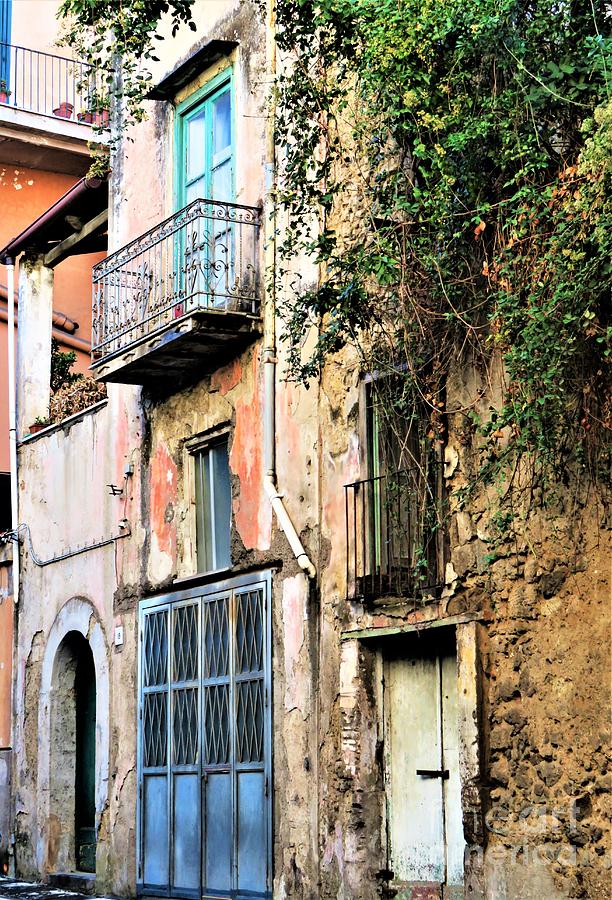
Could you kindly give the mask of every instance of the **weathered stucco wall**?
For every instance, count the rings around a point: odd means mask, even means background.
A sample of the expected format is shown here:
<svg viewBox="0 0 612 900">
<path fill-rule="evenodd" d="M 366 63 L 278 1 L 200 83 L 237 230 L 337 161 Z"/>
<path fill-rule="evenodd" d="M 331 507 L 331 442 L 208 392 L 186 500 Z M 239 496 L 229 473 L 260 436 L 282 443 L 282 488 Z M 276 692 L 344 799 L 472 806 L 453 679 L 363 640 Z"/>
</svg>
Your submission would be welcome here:
<svg viewBox="0 0 612 900">
<path fill-rule="evenodd" d="M 453 497 L 475 466 L 474 438 L 461 414 L 450 417 L 444 488 L 450 499 L 446 588 L 439 600 L 366 604 L 346 599 L 345 485 L 365 476 L 362 373 L 349 350 L 329 362 L 319 383 L 309 389 L 284 382 L 285 346 L 280 342 L 276 402 L 278 484 L 291 517 L 317 570 L 316 583 L 308 583 L 277 524 L 263 490 L 263 342 L 258 336 L 211 375 L 157 389 L 110 386 L 108 404 L 21 446 L 21 521 L 30 525 L 35 549 L 44 558 L 116 534 L 120 518 L 129 520 L 131 537 L 41 569 L 34 564 L 26 542 L 17 649 L 15 791 L 17 858 L 20 873 L 30 877 L 53 868 L 56 836 L 47 813 L 48 693 L 54 653 L 67 629 L 80 630 L 95 647 L 94 659 L 108 690 L 107 715 L 99 716 L 98 829 L 98 888 L 122 895 L 135 891 L 137 617 L 139 601 L 197 573 L 190 504 L 187 441 L 220 428 L 228 429 L 232 488 L 232 570 L 272 569 L 274 817 L 274 897 L 361 900 L 393 896 L 387 856 L 381 661 L 389 644 L 381 629 L 423 629 L 445 622 L 456 639 L 463 830 L 466 843 L 466 896 L 483 899 L 604 897 L 607 883 L 605 758 L 609 703 L 609 574 L 603 509 L 596 489 L 584 496 L 567 486 L 543 514 L 537 492 L 535 506 L 519 510 L 519 538 L 511 541 L 493 529 L 496 494 L 478 494 L 467 509 L 459 509 Z M 241 41 L 230 57 L 236 77 L 236 185 L 239 202 L 258 205 L 265 195 L 264 36 L 252 3 L 196 3 L 197 34 L 162 44 L 161 75 L 209 36 Z M 172 104 L 157 103 L 131 143 L 124 144 L 114 166 L 110 242 L 115 249 L 163 219 L 173 208 Z M 468 366 L 460 366 L 449 381 L 448 408 L 472 405 L 481 385 Z M 311 284 L 318 275 L 307 260 L 296 259 L 292 268 Z M 125 464 L 135 467 L 121 497 L 111 497 L 106 484 L 123 485 Z M 180 93 L 179 101 L 219 70 L 219 62 Z M 477 401 L 483 414 L 496 399 L 498 372 L 492 393 Z M 113 645 L 116 625 L 124 626 L 124 645 Z M 289 294 L 279 291 L 280 307 Z"/>
<path fill-rule="evenodd" d="M 20 446 L 20 522 L 28 525 L 35 554 L 43 561 L 121 534 L 120 521 L 125 518 L 133 529 L 132 537 L 41 567 L 34 563 L 28 537 L 22 544 L 22 579 L 16 651 L 17 666 L 14 703 L 14 756 L 15 852 L 17 871 L 28 878 L 62 869 L 63 830 L 72 826 L 53 812 L 53 735 L 59 724 L 52 720 L 54 668 L 59 647 L 68 632 L 78 631 L 91 643 L 97 680 L 96 756 L 96 826 L 98 833 L 97 877 L 100 888 L 123 893 L 132 889 L 135 879 L 134 853 L 136 708 L 136 667 L 137 631 L 134 618 L 115 613 L 116 574 L 137 581 L 130 571 L 131 561 L 138 558 L 138 475 L 124 482 L 124 466 L 136 460 L 141 437 L 139 410 L 125 407 L 115 392 L 113 399 Z M 114 624 L 124 625 L 124 644 L 114 647 Z M 111 497 L 108 486 L 111 482 L 125 488 L 123 496 Z"/>
</svg>

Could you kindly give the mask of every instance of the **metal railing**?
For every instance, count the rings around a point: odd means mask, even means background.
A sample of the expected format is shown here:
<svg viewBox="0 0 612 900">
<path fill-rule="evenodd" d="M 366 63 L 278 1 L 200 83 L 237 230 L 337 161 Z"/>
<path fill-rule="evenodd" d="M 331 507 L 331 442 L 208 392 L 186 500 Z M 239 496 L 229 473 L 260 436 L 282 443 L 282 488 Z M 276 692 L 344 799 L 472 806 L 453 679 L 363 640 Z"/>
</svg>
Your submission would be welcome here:
<svg viewBox="0 0 612 900">
<path fill-rule="evenodd" d="M 390 596 L 421 598 L 425 595 L 437 595 L 441 536 L 436 471 L 427 472 L 414 468 L 361 480 L 345 486 L 346 562 L 347 599 Z"/>
<path fill-rule="evenodd" d="M 256 208 L 204 199 L 198 199 L 107 258 L 93 268 L 93 355 L 96 360 L 119 352 L 197 312 L 232 313 L 255 317 L 259 315 L 259 297 L 257 279 L 257 257 L 260 211 Z"/>
<path fill-rule="evenodd" d="M 108 111 L 101 108 L 102 80 L 96 69 L 86 63 L 7 43 L 0 43 L 0 104 L 43 115 L 75 120 L 88 124 L 106 125 L 108 121 Z"/>
</svg>

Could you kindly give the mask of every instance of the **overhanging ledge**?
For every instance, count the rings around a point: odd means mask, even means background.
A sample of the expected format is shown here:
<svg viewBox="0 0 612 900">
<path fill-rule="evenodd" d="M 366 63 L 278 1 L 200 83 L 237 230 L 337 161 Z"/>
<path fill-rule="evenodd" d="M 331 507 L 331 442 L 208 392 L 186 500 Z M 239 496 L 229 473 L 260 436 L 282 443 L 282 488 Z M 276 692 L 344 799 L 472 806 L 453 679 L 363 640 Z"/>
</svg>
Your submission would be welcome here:
<svg viewBox="0 0 612 900">
<path fill-rule="evenodd" d="M 483 621 L 485 617 L 483 612 L 467 612 L 460 614 L 439 618 L 427 619 L 416 622 L 401 624 L 392 626 L 372 627 L 361 629 L 343 631 L 340 636 L 341 641 L 356 640 L 374 640 L 392 636 L 421 631 L 439 627 L 460 625 L 475 621 Z"/>
<path fill-rule="evenodd" d="M 203 71 L 236 48 L 240 43 L 235 40 L 213 40 L 206 43 L 179 65 L 148 92 L 147 98 L 154 100 L 172 100 L 177 93 Z"/>
</svg>

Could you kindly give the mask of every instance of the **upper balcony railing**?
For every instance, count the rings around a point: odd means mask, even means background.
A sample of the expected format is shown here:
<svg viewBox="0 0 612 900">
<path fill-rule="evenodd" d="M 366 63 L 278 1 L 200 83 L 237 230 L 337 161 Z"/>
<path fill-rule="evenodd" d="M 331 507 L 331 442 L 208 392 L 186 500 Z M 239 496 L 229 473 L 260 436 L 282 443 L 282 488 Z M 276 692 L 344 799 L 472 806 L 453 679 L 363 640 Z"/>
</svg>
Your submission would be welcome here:
<svg viewBox="0 0 612 900">
<path fill-rule="evenodd" d="M 384 597 L 388 596 L 418 598 L 436 595 L 438 591 L 441 533 L 436 471 L 425 473 L 420 469 L 414 468 L 362 480 L 345 486 L 346 562 L 347 599 Z"/>
<path fill-rule="evenodd" d="M 102 84 L 99 73 L 86 63 L 7 43 L 0 43 L 0 104 L 29 112 L 66 119 L 72 119 L 87 124 L 107 125 L 108 121 L 108 110 L 102 109 L 100 100 Z"/>
<path fill-rule="evenodd" d="M 244 317 L 259 317 L 259 298 L 257 278 L 257 254 L 260 211 L 256 208 L 204 199 L 198 199 L 105 259 L 93 268 L 93 322 L 92 349 L 94 361 L 117 354 L 195 315 L 208 313 L 227 318 L 229 313 Z"/>
</svg>

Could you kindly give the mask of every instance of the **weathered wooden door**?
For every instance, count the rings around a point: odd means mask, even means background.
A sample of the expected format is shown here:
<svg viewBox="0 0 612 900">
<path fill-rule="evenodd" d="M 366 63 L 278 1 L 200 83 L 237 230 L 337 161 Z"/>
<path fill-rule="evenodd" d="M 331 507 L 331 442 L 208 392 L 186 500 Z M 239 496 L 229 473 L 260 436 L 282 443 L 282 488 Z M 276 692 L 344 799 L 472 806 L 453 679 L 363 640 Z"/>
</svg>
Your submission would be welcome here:
<svg viewBox="0 0 612 900">
<path fill-rule="evenodd" d="M 181 897 L 270 897 L 271 881 L 271 728 L 269 578 L 252 575 L 142 603 L 140 639 L 139 814 L 139 891 L 143 893 Z"/>
<path fill-rule="evenodd" d="M 402 649 L 386 654 L 384 667 L 385 771 L 387 806 L 389 866 L 399 884 L 429 883 L 440 885 L 440 895 L 456 897 L 463 882 L 463 862 L 464 844 L 461 807 L 458 741 L 457 666 L 454 643 L 439 631 L 434 636 L 404 642 Z"/>
</svg>

